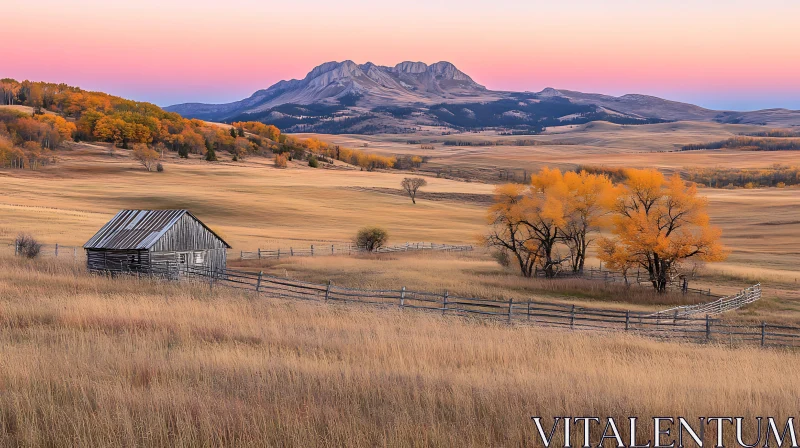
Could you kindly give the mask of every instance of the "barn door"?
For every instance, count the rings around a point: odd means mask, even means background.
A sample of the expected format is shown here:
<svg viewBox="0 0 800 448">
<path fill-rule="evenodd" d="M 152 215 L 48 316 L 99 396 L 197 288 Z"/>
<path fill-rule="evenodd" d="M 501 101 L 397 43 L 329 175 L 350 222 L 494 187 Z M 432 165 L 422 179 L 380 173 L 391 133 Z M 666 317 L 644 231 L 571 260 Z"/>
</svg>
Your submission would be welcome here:
<svg viewBox="0 0 800 448">
<path fill-rule="evenodd" d="M 178 255 L 178 260 L 179 270 L 186 272 L 191 264 L 191 252 L 179 252 Z"/>
</svg>

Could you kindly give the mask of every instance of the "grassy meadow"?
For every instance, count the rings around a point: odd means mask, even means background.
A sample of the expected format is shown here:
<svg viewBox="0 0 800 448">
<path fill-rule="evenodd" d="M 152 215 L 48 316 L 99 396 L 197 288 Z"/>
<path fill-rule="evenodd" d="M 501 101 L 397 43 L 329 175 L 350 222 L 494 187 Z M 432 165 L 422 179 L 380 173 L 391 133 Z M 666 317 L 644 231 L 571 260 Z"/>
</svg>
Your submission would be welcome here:
<svg viewBox="0 0 800 448">
<path fill-rule="evenodd" d="M 190 447 L 243 446 L 464 446 L 537 446 L 531 415 L 596 415 L 616 417 L 736 415 L 746 417 L 746 431 L 752 431 L 756 416 L 784 417 L 795 414 L 798 352 L 667 343 L 623 335 L 600 335 L 507 326 L 415 312 L 256 298 L 222 288 L 124 278 L 112 279 L 87 275 L 79 263 L 47 259 L 32 262 L 0 256 L 0 343 L 4 350 L 0 362 L 0 446 L 165 446 Z"/>
<path fill-rule="evenodd" d="M 187 160 L 168 155 L 163 173 L 148 173 L 121 149 L 111 158 L 106 145 L 81 143 L 58 152 L 58 163 L 36 171 L 6 170 L 0 172 L 0 244 L 8 243 L 23 229 L 48 244 L 81 245 L 120 208 L 188 208 L 233 245 L 232 258 L 241 249 L 302 247 L 349 243 L 358 227 L 379 224 L 390 232 L 390 244 L 418 241 L 460 244 L 472 244 L 485 229 L 484 214 L 494 188 L 492 184 L 426 176 L 429 185 L 424 187 L 416 206 L 400 192 L 400 182 L 407 172 L 368 172 L 337 165 L 337 169 L 313 169 L 300 162 L 291 163 L 287 169 L 276 169 L 270 159 L 255 156 L 238 163 L 224 161 L 212 164 L 193 158 Z M 796 306 L 800 241 L 796 237 L 800 214 L 800 196 L 795 189 L 722 190 L 705 188 L 701 193 L 709 197 L 711 220 L 723 229 L 723 242 L 733 250 L 727 262 L 706 266 L 691 286 L 709 288 L 721 294 L 731 293 L 762 280 L 769 300 L 753 308 L 752 320 L 777 318 L 800 322 L 800 306 Z M 406 286 L 435 291 L 454 290 L 490 297 L 544 297 L 562 300 L 599 300 L 630 305 L 680 304 L 682 300 L 651 300 L 604 287 L 557 287 L 518 278 L 513 271 L 500 268 L 485 252 L 481 251 L 452 265 L 460 267 L 459 274 L 446 271 L 451 262 L 419 262 L 425 268 L 412 268 L 418 257 L 398 263 L 356 260 L 343 263 L 340 257 L 300 261 L 285 261 L 274 273 L 293 272 L 300 278 L 313 278 L 316 271 L 334 279 L 344 275 L 355 287 L 367 283 L 380 287 L 415 273 Z M 611 157 L 626 154 L 638 157 L 681 157 L 688 166 L 705 166 L 707 154 L 702 151 L 678 153 L 649 152 L 636 155 L 614 145 L 613 140 L 597 130 L 597 141 L 609 146 L 594 148 L 598 154 L 604 151 Z M 546 150 L 572 151 L 575 146 L 523 147 L 545 163 L 552 155 Z M 765 167 L 785 154 L 757 153 Z M 511 147 L 497 146 L 488 150 L 505 154 Z M 350 263 L 355 267 L 347 276 L 339 270 Z M 487 148 L 460 148 L 465 151 L 487 152 Z M 666 132 L 657 126 L 652 133 Z M 583 163 L 577 154 L 574 162 Z"/>
<path fill-rule="evenodd" d="M 795 414 L 798 352 L 673 343 L 616 334 L 597 334 L 519 327 L 399 310 L 300 302 L 248 295 L 220 287 L 87 275 L 80 260 L 58 259 L 21 260 L 0 249 L 0 446 L 465 446 L 535 446 L 531 415 L 674 416 L 742 415 L 783 417 Z M 697 296 L 655 295 L 646 290 L 583 280 L 552 281 L 520 278 L 512 268 L 502 268 L 483 250 L 466 253 L 419 253 L 252 260 L 236 260 L 237 251 L 348 243 L 360 226 L 377 225 L 387 228 L 392 245 L 412 241 L 470 244 L 485 230 L 486 201 L 495 187 L 479 180 L 430 176 L 416 206 L 399 191 L 404 172 L 367 172 L 338 165 L 336 169 L 314 169 L 295 161 L 286 169 L 275 168 L 271 159 L 251 157 L 242 162 L 186 160 L 167 155 L 164 173 L 148 173 L 122 150 L 109 157 L 107 145 L 82 143 L 57 152 L 58 162 L 37 171 L 0 170 L 0 246 L 9 243 L 22 230 L 49 244 L 81 245 L 121 208 L 187 208 L 233 245 L 231 266 L 311 281 L 366 288 L 406 288 L 492 298 L 526 298 L 645 311 L 704 300 Z M 410 147 L 431 153 L 427 168 L 446 167 L 467 171 L 589 164 L 660 167 L 666 171 L 705 166 L 764 166 L 791 161 L 793 153 L 663 152 L 674 146 L 726 138 L 749 127 L 671 124 L 632 128 L 599 124 L 593 129 L 560 129 L 538 139 L 574 139 L 573 145 L 420 148 L 391 136 L 325 136 L 329 140 L 388 154 L 411 154 Z M 766 298 L 725 317 L 754 323 L 763 320 L 799 325 L 800 199 L 799 189 L 705 190 L 713 223 L 723 229 L 723 241 L 732 251 L 728 261 L 703 267 L 693 285 L 726 294 L 762 281 Z"/>
</svg>

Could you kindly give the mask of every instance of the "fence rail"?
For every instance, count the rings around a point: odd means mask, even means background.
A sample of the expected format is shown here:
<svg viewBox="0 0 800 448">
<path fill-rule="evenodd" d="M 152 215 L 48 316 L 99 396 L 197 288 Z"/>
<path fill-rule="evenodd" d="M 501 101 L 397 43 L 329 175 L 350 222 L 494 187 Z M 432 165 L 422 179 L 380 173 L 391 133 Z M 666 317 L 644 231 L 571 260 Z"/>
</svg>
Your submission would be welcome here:
<svg viewBox="0 0 800 448">
<path fill-rule="evenodd" d="M 673 309 L 657 313 L 650 313 L 604 308 L 594 308 L 558 303 L 529 300 L 513 300 L 503 301 L 453 296 L 446 292 L 440 294 L 402 289 L 360 289 L 338 286 L 331 283 L 320 284 L 238 270 L 210 271 L 191 267 L 178 270 L 169 266 L 156 266 L 152 274 L 166 278 L 188 277 L 208 284 L 212 288 L 216 285 L 231 287 L 274 297 L 325 302 L 356 303 L 425 311 L 446 315 L 469 316 L 514 324 L 577 330 L 626 332 L 655 338 L 708 343 L 729 343 L 733 345 L 755 345 L 763 347 L 800 347 L 800 328 L 766 323 L 757 324 L 735 324 L 710 317 L 731 308 L 727 304 L 744 303 L 760 295 L 760 285 L 756 285 L 724 300 L 692 307 L 692 312 Z M 709 313 L 702 317 L 694 316 L 703 312 Z"/>
<path fill-rule="evenodd" d="M 248 259 L 279 259 L 285 257 L 334 255 L 340 254 L 345 255 L 362 252 L 367 252 L 362 248 L 349 244 L 343 245 L 315 245 L 274 249 L 258 249 L 254 251 L 239 251 L 239 258 L 243 260 Z M 468 245 L 455 245 L 420 242 L 388 246 L 384 246 L 374 251 L 374 253 L 388 253 L 418 251 L 432 251 L 455 252 L 472 251 L 474 246 Z"/>
</svg>

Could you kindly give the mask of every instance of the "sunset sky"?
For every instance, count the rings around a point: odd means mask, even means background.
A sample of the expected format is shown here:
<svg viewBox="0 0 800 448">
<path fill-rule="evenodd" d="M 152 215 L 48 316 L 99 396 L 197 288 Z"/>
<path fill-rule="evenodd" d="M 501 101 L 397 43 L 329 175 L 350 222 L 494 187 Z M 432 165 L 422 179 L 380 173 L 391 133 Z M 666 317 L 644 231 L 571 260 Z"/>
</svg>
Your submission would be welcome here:
<svg viewBox="0 0 800 448">
<path fill-rule="evenodd" d="M 355 0 L 325 1 L 299 0 L 277 2 L 253 0 L 70 0 L 4 0 L 0 38 L 4 44 L 0 77 L 61 82 L 163 105 L 185 102 L 226 102 L 241 99 L 280 80 L 303 77 L 311 68 L 325 61 L 348 59 L 390 66 L 405 60 L 429 62 L 448 60 L 485 86 L 498 90 L 538 91 L 546 87 L 612 94 L 645 93 L 719 109 L 800 108 L 800 0 L 723 1 L 615 1 L 410 0 L 383 2 Z"/>
</svg>

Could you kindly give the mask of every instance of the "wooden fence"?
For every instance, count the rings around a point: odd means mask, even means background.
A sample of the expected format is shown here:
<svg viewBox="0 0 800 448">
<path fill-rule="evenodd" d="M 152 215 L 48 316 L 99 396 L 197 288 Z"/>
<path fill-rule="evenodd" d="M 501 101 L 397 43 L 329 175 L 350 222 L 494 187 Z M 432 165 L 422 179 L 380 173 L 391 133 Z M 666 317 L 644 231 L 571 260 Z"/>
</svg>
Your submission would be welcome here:
<svg viewBox="0 0 800 448">
<path fill-rule="evenodd" d="M 733 345 L 755 345 L 763 347 L 800 347 L 800 328 L 766 323 L 756 324 L 736 324 L 712 317 L 712 315 L 751 301 L 760 294 L 760 285 L 756 285 L 724 300 L 693 306 L 693 312 L 672 309 L 657 313 L 650 313 L 604 308 L 597 308 L 530 300 L 510 300 L 505 301 L 471 298 L 451 295 L 446 291 L 441 294 L 400 289 L 360 289 L 338 286 L 331 283 L 320 284 L 237 270 L 211 271 L 189 268 L 179 272 L 167 266 L 154 268 L 153 274 L 169 278 L 186 277 L 207 283 L 211 289 L 216 285 L 245 290 L 272 297 L 328 302 L 366 304 L 476 318 L 497 320 L 510 324 L 576 330 L 625 332 L 654 338 L 709 343 L 721 343 Z M 701 317 L 694 316 L 703 312 L 709 313 Z M 682 310 L 689 307 L 677 307 Z"/>
<path fill-rule="evenodd" d="M 350 244 L 342 245 L 330 244 L 332 245 L 314 245 L 299 247 L 292 247 L 281 249 L 258 249 L 254 251 L 240 251 L 238 255 L 240 259 L 278 259 L 286 257 L 305 256 L 342 255 L 348 255 L 365 251 L 361 248 Z M 455 252 L 472 251 L 474 246 L 468 245 L 456 245 L 419 242 L 415 243 L 407 243 L 399 245 L 385 246 L 375 251 L 375 253 L 387 253 L 417 251 L 432 251 Z"/>
<path fill-rule="evenodd" d="M 42 244 L 38 257 L 45 257 L 70 258 L 77 259 L 85 255 L 82 247 L 78 246 L 71 246 L 56 244 Z M 9 248 L 13 248 L 14 252 L 14 255 L 18 255 L 19 251 L 19 247 L 14 243 L 8 245 Z"/>
<path fill-rule="evenodd" d="M 313 245 L 308 246 L 292 247 L 281 249 L 257 249 L 253 251 L 229 251 L 228 258 L 237 258 L 242 260 L 251 259 L 278 259 L 286 257 L 296 257 L 332 255 L 349 255 L 365 251 L 351 244 Z M 472 245 L 455 245 L 418 242 L 383 247 L 374 252 L 379 253 L 392 253 L 399 252 L 422 251 L 461 252 L 474 250 Z M 77 259 L 85 256 L 84 248 L 77 246 L 68 246 L 57 244 L 42 244 L 39 256 L 44 257 L 70 257 Z M 16 256 L 18 252 L 16 245 L 12 243 L 8 246 L 13 249 Z"/>
<path fill-rule="evenodd" d="M 745 305 L 761 299 L 761 287 L 760 283 L 743 290 L 736 294 L 728 297 L 724 297 L 714 301 L 706 303 L 691 305 L 679 306 L 653 314 L 665 317 L 674 316 L 683 317 L 695 315 L 717 315 L 732 310 L 740 308 Z"/>
</svg>

